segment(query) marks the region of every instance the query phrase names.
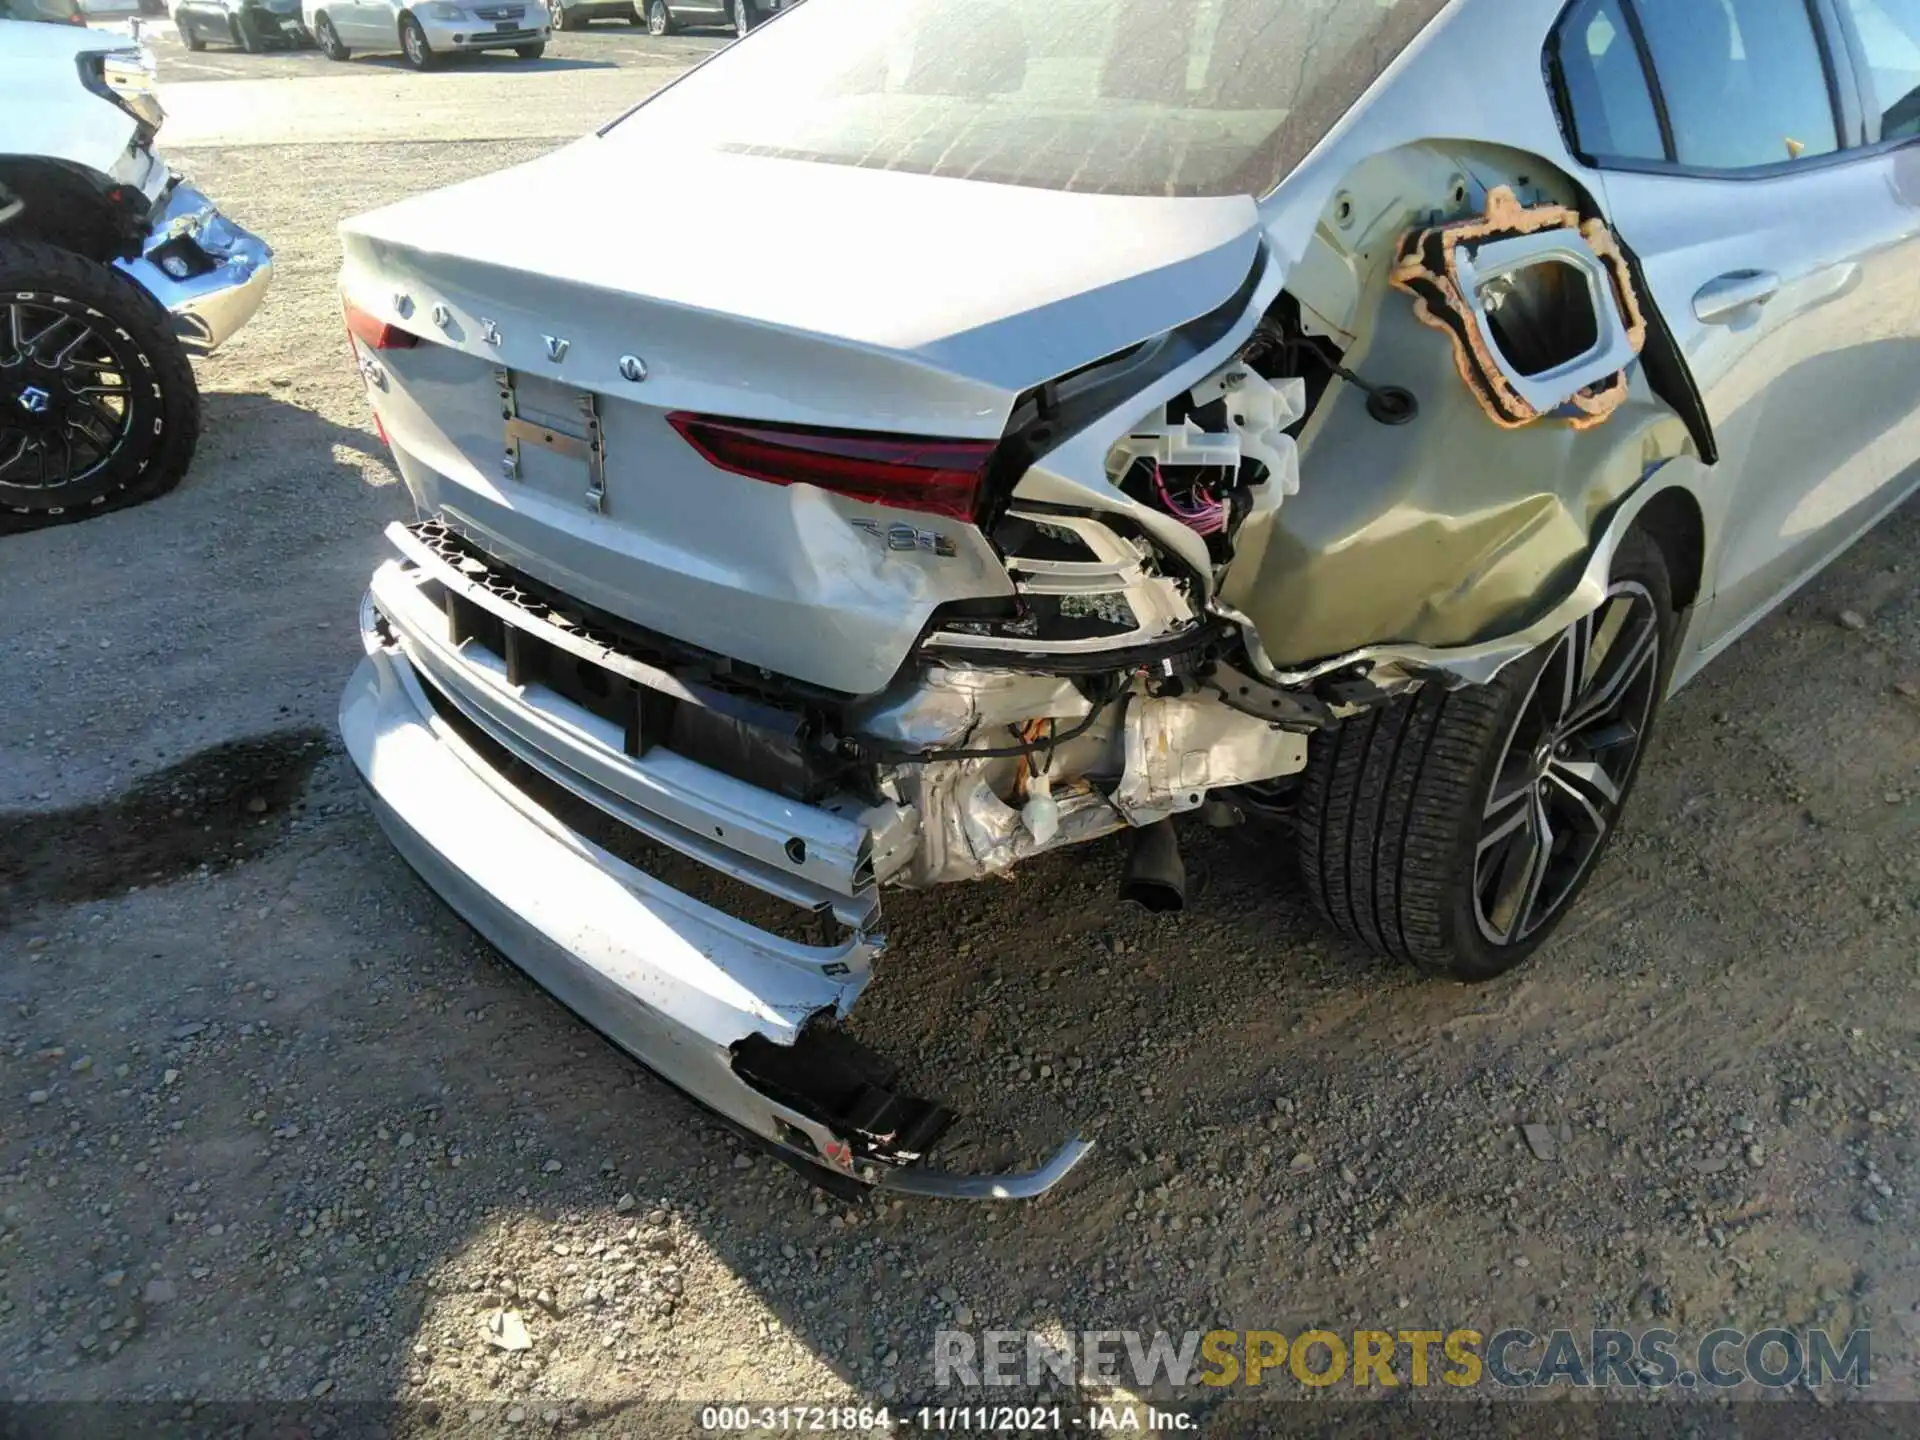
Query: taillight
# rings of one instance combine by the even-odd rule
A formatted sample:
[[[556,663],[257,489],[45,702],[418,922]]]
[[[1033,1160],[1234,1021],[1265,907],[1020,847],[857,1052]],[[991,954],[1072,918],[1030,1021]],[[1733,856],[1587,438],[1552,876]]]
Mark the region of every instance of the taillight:
[[[420,343],[420,337],[382,320],[356,306],[350,301],[343,301],[345,321],[350,334],[374,350],[403,349],[413,348]]]
[[[784,427],[677,412],[666,417],[675,430],[716,467],[780,486],[803,482],[858,500],[970,521],[974,519],[995,442],[910,437],[807,427]]]

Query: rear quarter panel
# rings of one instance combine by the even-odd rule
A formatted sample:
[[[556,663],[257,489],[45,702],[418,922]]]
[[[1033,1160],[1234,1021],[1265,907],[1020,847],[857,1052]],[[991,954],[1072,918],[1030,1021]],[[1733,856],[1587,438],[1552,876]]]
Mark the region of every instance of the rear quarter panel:
[[[1405,385],[1421,402],[1419,418],[1400,430],[1369,419],[1361,392],[1336,380],[1302,438],[1302,491],[1253,534],[1244,529],[1221,594],[1251,618],[1276,665],[1303,666],[1368,645],[1459,646],[1521,631],[1566,599],[1607,530],[1663,485],[1697,487],[1707,474],[1678,415],[1652,392],[1636,366],[1630,402],[1605,423],[1581,432],[1547,419],[1515,431],[1493,425],[1461,380],[1446,336],[1414,320],[1410,299],[1385,285],[1394,246],[1409,227],[1479,213],[1490,186],[1513,184],[1524,198],[1555,199],[1607,214],[1603,177],[1581,164],[1566,145],[1544,70],[1544,47],[1564,0],[1454,0],[1261,205],[1267,242],[1298,284],[1294,293],[1346,349],[1346,363],[1371,383]],[[1686,297],[1642,295],[1663,312]],[[1710,498],[1703,498],[1710,529],[1717,519]]]

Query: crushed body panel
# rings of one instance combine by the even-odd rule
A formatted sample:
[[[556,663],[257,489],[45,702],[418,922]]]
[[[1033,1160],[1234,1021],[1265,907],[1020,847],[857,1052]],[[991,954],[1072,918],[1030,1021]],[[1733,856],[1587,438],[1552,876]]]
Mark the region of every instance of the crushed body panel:
[[[1326,258],[1299,267],[1303,280],[1322,276],[1327,288],[1297,294],[1302,321],[1345,343],[1339,364],[1371,387],[1398,387],[1418,398],[1418,419],[1402,426],[1382,424],[1368,411],[1368,391],[1336,376],[1299,434],[1301,493],[1275,512],[1250,515],[1220,581],[1219,602],[1249,622],[1275,672],[1293,672],[1384,645],[1444,653],[1525,633],[1574,594],[1609,523],[1624,502],[1663,469],[1701,464],[1688,422],[1650,386],[1646,365],[1635,363],[1648,340],[1652,300],[1639,292],[1607,230],[1579,217],[1575,187],[1541,158],[1500,148],[1421,143],[1363,159],[1338,179],[1310,246]],[[1398,284],[1422,253],[1446,253],[1434,235],[1458,242],[1477,227],[1495,243],[1528,234],[1572,235],[1607,280],[1603,331],[1547,397],[1567,424],[1527,402],[1469,306],[1447,325]]]
[[[610,250],[555,276],[542,224],[476,224],[538,175],[581,230],[640,228],[642,201],[600,186],[592,145],[348,225],[345,288],[376,328],[428,326],[425,344],[378,355],[356,328],[356,355],[423,522],[393,536],[400,558],[377,574],[341,728],[396,845],[485,935],[634,1055],[764,1139],[844,1177],[909,1192],[1003,1199],[1045,1191],[1086,1153],[1078,1138],[1018,1176],[954,1177],[922,1164],[952,1114],[909,1093],[841,1027],[884,946],[879,891],[978,879],[1124,827],[1169,840],[1168,818],[1294,781],[1314,733],[1422,683],[1481,683],[1598,600],[1622,526],[1660,485],[1693,482],[1701,434],[1669,393],[1687,368],[1559,133],[1531,46],[1558,14],[1553,0],[1421,3],[1398,18],[1434,19],[1356,107],[1281,137],[1306,159],[1265,199],[1093,196],[729,153],[662,161],[714,206],[663,217],[655,270]],[[826,478],[764,477],[692,436],[728,432],[751,448],[776,432],[809,457],[849,442],[987,455],[947,508],[852,501]],[[1592,339],[1530,368],[1466,321],[1488,309],[1470,266],[1484,256],[1492,281],[1534,261],[1604,276]],[[797,216],[787,271],[744,264],[767,195]],[[829,204],[887,217],[852,240]],[[745,888],[741,914],[706,900],[707,881]],[[1442,280],[1457,287],[1461,324],[1444,322]],[[991,287],[935,284],[961,272],[1000,276]],[[1478,220],[1483,246],[1448,250]]]

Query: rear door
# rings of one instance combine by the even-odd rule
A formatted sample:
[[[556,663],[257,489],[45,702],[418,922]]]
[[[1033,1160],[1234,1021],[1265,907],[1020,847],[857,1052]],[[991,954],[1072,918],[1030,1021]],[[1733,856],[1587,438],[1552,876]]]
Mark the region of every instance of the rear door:
[[[1861,103],[1853,59],[1826,0],[1580,0],[1568,12],[1557,40],[1558,62],[1583,158],[1600,169],[1611,219],[1642,261],[1656,300],[1679,340],[1710,412],[1722,458],[1702,498],[1719,535],[1697,633],[1707,647],[1729,639],[1897,497],[1903,475],[1920,457],[1920,289],[1912,281],[1920,254],[1920,153],[1881,146]]]
[[[329,0],[327,9],[343,42],[349,46],[391,50],[398,48],[398,14],[383,0]]]

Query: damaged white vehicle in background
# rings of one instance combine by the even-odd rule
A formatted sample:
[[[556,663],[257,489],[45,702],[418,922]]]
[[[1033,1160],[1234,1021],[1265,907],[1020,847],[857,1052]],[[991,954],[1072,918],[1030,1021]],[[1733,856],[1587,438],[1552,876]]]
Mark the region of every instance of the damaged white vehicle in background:
[[[1614,832],[1662,699],[1911,489],[1920,448],[1920,207],[1913,204],[1913,7],[1880,0],[1397,0],[809,0],[605,129],[546,159],[362,216],[343,227],[346,318],[374,411],[417,506],[363,607],[366,654],[341,703],[344,738],[401,853],[480,931],[616,1043],[747,1130],[843,1178],[921,1194],[1000,1198],[1044,1192],[1086,1151],[1076,1140],[1027,1174],[956,1176],[919,1163],[953,1116],[912,1095],[842,1027],[882,952],[881,890],[985,877],[1057,847],[1131,829],[1130,893],[1163,910],[1184,900],[1173,816],[1281,821],[1313,897],[1341,931],[1381,951],[1469,980],[1518,965],[1564,917]],[[553,232],[607,237],[554,263]]]
[[[154,498],[178,484],[192,462],[200,427],[199,395],[188,355],[209,355],[250,319],[264,299],[273,271],[268,244],[231,221],[155,152],[154,141],[164,121],[150,53],[109,31],[0,18],[0,535],[79,519]]]

